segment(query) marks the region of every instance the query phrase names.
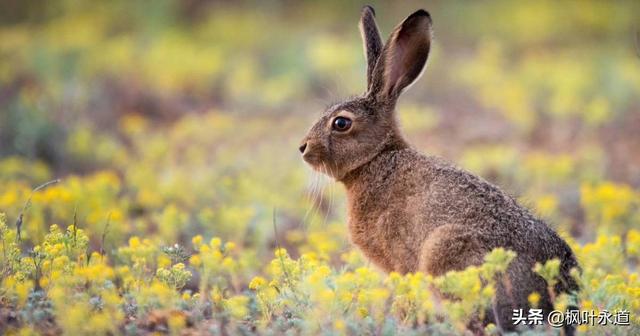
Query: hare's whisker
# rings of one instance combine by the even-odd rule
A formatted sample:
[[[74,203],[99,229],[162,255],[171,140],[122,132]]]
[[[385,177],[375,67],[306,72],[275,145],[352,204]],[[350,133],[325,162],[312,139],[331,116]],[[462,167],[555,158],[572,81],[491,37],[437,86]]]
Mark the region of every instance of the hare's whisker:
[[[326,178],[328,182],[329,186],[329,202],[325,212],[324,221],[323,225],[326,226],[329,218],[329,216],[333,206],[334,190],[334,184],[332,180],[331,182],[331,178]],[[328,168],[329,172],[328,176],[333,176],[333,171],[330,166],[328,167],[324,164],[323,164],[326,171]]]
[[[311,179],[307,188],[306,194],[305,197],[308,201],[312,198],[313,192],[313,190],[315,186],[315,180],[316,176],[314,172],[313,175]],[[312,202],[307,208],[301,222],[304,227],[304,225],[310,211],[313,206]]]
[[[319,212],[323,211],[322,210],[322,205],[323,201],[324,193],[326,189],[326,185],[325,181],[326,175],[326,167],[324,163],[323,164],[323,170],[322,168],[323,173],[320,177],[319,182],[320,180],[320,187],[317,200],[316,201],[317,205],[316,206],[316,210]]]
[[[306,221],[310,219],[310,215],[315,209],[318,192],[320,176],[317,172],[313,171],[313,176],[312,183],[308,194],[308,198],[311,204],[307,209],[302,221],[303,228],[306,230],[310,224]]]

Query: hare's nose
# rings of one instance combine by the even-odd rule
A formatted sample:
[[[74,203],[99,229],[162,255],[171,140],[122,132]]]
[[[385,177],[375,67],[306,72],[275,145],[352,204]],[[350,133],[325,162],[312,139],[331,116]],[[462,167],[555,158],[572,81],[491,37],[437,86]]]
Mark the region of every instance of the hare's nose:
[[[307,143],[306,142],[300,146],[299,149],[300,153],[302,153],[302,155],[305,151],[307,147]]]

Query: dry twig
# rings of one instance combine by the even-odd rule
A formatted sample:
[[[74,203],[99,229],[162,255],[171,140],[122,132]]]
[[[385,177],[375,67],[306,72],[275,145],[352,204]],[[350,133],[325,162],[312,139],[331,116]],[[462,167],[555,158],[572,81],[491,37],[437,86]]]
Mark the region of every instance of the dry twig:
[[[18,218],[16,222],[17,240],[19,243],[21,240],[21,229],[23,222],[24,217],[24,213],[28,210],[31,205],[32,198],[35,192],[39,191],[53,184],[60,182],[60,179],[55,179],[40,185],[33,189],[19,214]]]

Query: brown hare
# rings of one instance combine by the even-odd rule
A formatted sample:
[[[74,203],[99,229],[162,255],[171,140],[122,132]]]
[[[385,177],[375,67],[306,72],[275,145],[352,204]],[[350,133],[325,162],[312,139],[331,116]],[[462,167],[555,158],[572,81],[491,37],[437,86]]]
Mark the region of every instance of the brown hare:
[[[367,65],[367,91],[362,95],[330,107],[311,128],[299,148],[304,160],[314,168],[334,178],[345,186],[348,198],[348,223],[351,241],[358,246],[366,257],[383,270],[403,273],[420,271],[436,276],[482,263],[484,255],[498,246],[516,252],[517,256],[508,268],[508,286],[501,282],[497,288],[491,315],[502,330],[513,330],[513,309],[529,309],[527,296],[535,291],[541,295],[540,306],[547,314],[552,308],[545,280],[532,271],[533,264],[557,257],[561,262],[561,273],[555,289],[556,293],[578,291],[578,285],[568,272],[578,266],[572,250],[552,229],[496,186],[439,158],[421,154],[409,145],[400,132],[395,110],[397,98],[423,73],[432,41],[432,19],[427,11],[419,10],[408,16],[393,31],[384,45],[375,22],[373,8],[364,6],[360,23]]]

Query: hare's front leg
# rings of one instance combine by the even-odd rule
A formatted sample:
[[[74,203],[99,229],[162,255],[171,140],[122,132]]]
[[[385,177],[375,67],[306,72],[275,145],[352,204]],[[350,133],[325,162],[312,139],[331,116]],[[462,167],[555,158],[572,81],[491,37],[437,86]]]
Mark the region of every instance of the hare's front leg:
[[[478,265],[482,264],[484,256],[487,252],[481,245],[475,236],[469,232],[469,229],[459,225],[444,225],[435,229],[427,238],[423,244],[419,258],[419,266],[418,271],[435,276],[439,276],[444,274],[449,271],[459,271],[473,265]],[[473,334],[484,334],[483,319],[480,314],[480,312],[476,312],[470,319],[467,327],[471,330]],[[443,297],[447,297],[454,300],[458,300],[445,294]]]
[[[484,248],[468,228],[460,225],[444,225],[437,228],[427,237],[422,246],[418,270],[427,274],[434,276],[442,275],[449,271],[457,271],[462,270],[469,266],[482,264],[484,256],[488,251]]]

